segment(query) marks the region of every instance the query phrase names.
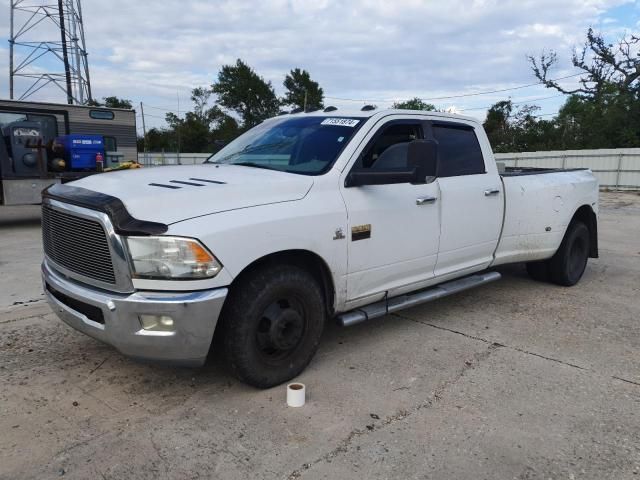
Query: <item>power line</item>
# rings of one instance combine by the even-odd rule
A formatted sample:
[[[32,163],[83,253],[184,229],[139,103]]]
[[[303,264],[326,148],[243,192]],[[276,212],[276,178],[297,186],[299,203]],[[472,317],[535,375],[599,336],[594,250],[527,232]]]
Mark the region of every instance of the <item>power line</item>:
[[[176,110],[178,109],[176,108],[170,108],[167,106],[162,107],[150,105],[146,103],[144,103],[144,106],[154,109],[159,110],[172,112]]]
[[[512,105],[516,105],[525,104],[532,102],[540,101],[549,99],[562,97],[567,94],[561,94],[557,95],[543,97],[516,102],[512,102]],[[484,107],[462,108],[458,109],[461,111],[468,111],[483,110],[491,108],[493,105]]]
[[[423,101],[430,101],[469,97],[504,92],[522,89],[545,84],[541,82],[534,83],[507,88],[463,94],[426,98],[419,98]],[[325,98],[330,99],[344,101],[349,101],[361,103],[372,102],[394,102],[398,99],[356,99],[325,96]],[[579,73],[548,80],[551,81],[558,81],[583,75],[583,73]]]
[[[147,113],[145,113],[144,116],[147,117],[159,118],[160,119],[165,120],[165,117],[158,115],[151,114]]]

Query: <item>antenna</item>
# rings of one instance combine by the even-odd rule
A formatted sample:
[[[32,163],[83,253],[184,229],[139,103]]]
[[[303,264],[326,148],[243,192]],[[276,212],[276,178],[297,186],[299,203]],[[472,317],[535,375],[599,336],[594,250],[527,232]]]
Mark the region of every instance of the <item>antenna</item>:
[[[81,0],[59,0],[55,2],[48,0],[10,0],[10,35],[9,39],[10,51],[9,95],[11,99],[23,100],[51,85],[55,86],[66,95],[67,104],[86,104],[92,100],[88,64],[81,4]],[[52,38],[52,26],[59,32],[59,41]]]

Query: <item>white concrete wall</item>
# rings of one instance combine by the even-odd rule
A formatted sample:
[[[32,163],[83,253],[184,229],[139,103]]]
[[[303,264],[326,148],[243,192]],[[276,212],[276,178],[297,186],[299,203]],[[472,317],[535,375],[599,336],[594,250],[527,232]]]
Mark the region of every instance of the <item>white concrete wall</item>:
[[[138,153],[138,162],[146,166],[147,166],[179,165],[177,164],[190,165],[202,163],[212,154],[206,153],[179,153],[179,157],[177,153]]]
[[[508,166],[559,168],[589,168],[594,172],[603,188],[640,189],[640,148],[619,149],[579,150],[537,152],[509,153],[495,154],[496,160],[504,163]],[[204,162],[210,155],[205,153],[181,153],[178,160],[177,153],[138,153],[138,162],[148,166],[155,166],[185,164],[191,165]]]

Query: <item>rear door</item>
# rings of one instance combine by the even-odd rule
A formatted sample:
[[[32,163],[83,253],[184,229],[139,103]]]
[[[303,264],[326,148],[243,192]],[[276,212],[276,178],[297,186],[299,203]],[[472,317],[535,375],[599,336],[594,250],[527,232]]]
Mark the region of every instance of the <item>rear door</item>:
[[[465,271],[475,271],[484,269],[491,263],[499,238],[503,216],[504,201],[501,181],[494,165],[486,164],[485,158],[491,158],[484,154],[473,126],[467,124],[442,121],[433,121],[429,133],[438,143],[438,181],[440,188],[441,230],[439,253],[435,271],[435,277]]]

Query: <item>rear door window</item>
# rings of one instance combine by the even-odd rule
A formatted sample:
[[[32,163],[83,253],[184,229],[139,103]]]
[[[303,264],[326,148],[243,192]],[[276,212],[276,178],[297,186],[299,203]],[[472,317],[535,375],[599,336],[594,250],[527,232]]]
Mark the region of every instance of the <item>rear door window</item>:
[[[484,160],[479,142],[472,127],[442,124],[433,124],[433,134],[438,143],[439,168],[438,173],[438,177],[446,177],[478,174],[482,174],[486,173]]]

